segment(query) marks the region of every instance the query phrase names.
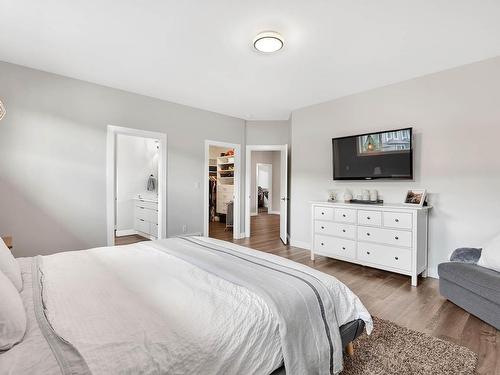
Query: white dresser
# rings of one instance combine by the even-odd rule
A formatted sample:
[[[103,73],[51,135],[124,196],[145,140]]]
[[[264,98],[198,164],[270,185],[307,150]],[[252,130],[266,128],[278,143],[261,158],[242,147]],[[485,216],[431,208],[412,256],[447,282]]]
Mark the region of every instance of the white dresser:
[[[133,200],[135,201],[134,213],[134,230],[144,237],[148,238],[153,240],[158,238],[158,202],[151,200],[137,198]]]
[[[317,202],[312,202],[312,238],[311,259],[314,260],[315,255],[320,255],[394,272],[411,276],[411,284],[417,287],[417,275],[426,276],[427,262],[428,211],[430,207],[416,207],[400,204],[385,204],[381,205]]]

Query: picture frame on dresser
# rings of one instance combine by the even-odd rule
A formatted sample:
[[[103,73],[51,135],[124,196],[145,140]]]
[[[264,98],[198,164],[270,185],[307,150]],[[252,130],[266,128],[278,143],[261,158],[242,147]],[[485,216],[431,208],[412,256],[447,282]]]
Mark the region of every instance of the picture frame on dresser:
[[[426,190],[424,189],[411,189],[406,192],[405,198],[403,204],[408,205],[414,206],[423,207],[424,204],[426,199]]]
[[[428,253],[428,213],[431,206],[406,205],[402,203],[374,205],[366,204],[356,204],[336,202],[311,202],[311,260],[315,260],[316,255],[324,256],[410,276],[412,286],[417,286],[419,275],[427,277]]]

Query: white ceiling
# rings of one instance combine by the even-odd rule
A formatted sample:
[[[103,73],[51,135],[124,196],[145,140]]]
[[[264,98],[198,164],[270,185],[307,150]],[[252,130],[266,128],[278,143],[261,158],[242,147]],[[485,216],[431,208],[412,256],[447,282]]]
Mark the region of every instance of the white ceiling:
[[[287,119],[294,109],[441,70],[500,55],[500,0],[260,0],[119,0],[0,0],[0,60],[13,63],[242,118],[263,119]],[[251,48],[252,39],[259,31],[276,30],[285,37],[285,48],[274,55],[261,55]]]

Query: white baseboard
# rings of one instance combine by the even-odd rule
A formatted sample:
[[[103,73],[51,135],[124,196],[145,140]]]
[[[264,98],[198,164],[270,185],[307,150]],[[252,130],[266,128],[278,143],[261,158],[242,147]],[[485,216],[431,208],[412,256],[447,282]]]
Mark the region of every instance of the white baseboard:
[[[133,229],[129,229],[125,230],[116,230],[115,234],[117,237],[133,235],[137,234],[137,231]]]
[[[204,235],[200,232],[193,232],[195,233],[189,233],[183,234],[181,235],[187,237],[194,236],[202,236]]]
[[[246,237],[246,233],[242,232],[244,233],[240,233],[236,235],[236,239],[242,239]]]
[[[279,215],[280,215],[280,212],[278,211],[268,211],[268,214]]]
[[[309,242],[294,240],[295,239],[290,239],[290,245],[294,247],[302,248],[303,249],[310,250],[311,246]]]
[[[253,212],[249,215],[252,216],[258,216],[258,213]]]
[[[432,278],[439,279],[439,274],[438,276],[437,268],[428,268],[427,272],[427,276]]]

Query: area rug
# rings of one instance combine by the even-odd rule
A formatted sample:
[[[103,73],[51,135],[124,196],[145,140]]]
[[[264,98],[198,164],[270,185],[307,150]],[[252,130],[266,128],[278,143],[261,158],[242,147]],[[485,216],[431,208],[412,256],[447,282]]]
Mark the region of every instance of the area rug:
[[[345,356],[343,375],[382,375],[397,374],[404,375],[408,374],[437,375],[465,375],[474,374],[477,362],[477,355],[467,348],[412,330],[402,327],[388,321],[374,317],[374,330],[370,336],[364,334],[357,339],[354,344],[354,357]]]

